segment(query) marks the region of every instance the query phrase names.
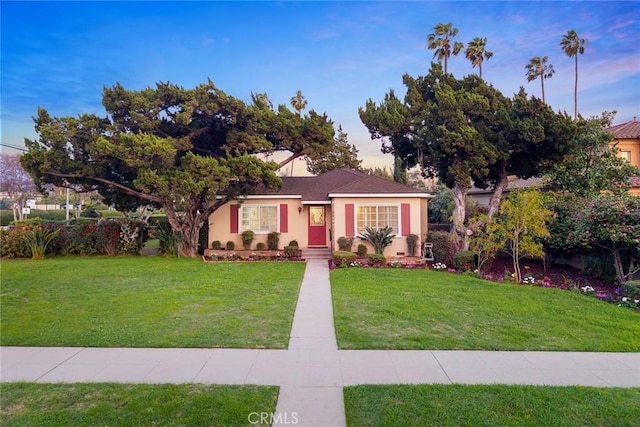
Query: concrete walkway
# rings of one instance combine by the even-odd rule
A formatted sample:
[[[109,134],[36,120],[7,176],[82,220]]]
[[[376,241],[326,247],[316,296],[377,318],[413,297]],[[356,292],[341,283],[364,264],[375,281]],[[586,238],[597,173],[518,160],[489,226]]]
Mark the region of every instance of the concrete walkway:
[[[455,351],[338,350],[335,336],[327,260],[311,259],[307,265],[294,318],[288,350],[218,349],[67,348],[0,347],[1,381],[62,382],[200,383],[276,385],[281,387],[276,411],[282,421],[297,419],[300,426],[345,426],[345,419],[342,387],[360,384],[441,383],[490,384],[580,385],[606,387],[640,387],[640,353],[521,352]]]

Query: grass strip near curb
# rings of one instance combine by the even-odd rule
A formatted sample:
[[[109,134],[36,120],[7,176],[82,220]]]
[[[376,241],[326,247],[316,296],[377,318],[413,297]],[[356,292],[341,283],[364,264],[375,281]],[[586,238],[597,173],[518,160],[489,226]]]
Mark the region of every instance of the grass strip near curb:
[[[371,426],[489,426],[625,426],[637,425],[640,415],[640,388],[609,388],[497,385],[363,385],[344,388],[347,425],[362,427]]]
[[[331,281],[336,330],[339,346],[344,349],[429,349],[568,351],[640,352],[640,314],[575,292],[506,283],[495,283],[463,275],[421,270],[347,268],[332,270]]]
[[[120,426],[153,425],[250,426],[250,413],[271,412],[275,410],[279,387],[253,386],[232,386],[191,384],[173,385],[158,385],[95,383],[53,384],[17,383],[6,383],[2,386],[2,401],[0,425],[85,425]]]
[[[96,257],[76,258],[58,257],[39,261],[27,260],[3,260],[0,323],[0,343],[7,346],[169,347],[287,348],[296,303],[306,264],[290,262],[250,262],[205,263],[197,259],[150,257]]]

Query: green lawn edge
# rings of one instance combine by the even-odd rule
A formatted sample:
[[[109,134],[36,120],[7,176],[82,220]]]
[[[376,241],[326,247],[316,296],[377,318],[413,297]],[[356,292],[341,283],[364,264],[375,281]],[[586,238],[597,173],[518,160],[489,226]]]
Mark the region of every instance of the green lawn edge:
[[[640,418],[640,388],[604,388],[569,386],[482,385],[437,385],[363,385],[344,388],[344,396],[347,425],[360,427],[375,426],[413,426],[420,427],[429,425],[448,426],[528,426],[635,426]]]
[[[200,259],[152,257],[58,257],[44,260],[3,260],[0,321],[0,344],[4,346],[140,347],[233,348],[287,348],[298,296],[306,264],[297,262],[247,262],[205,263]]]
[[[425,270],[377,269],[370,268],[335,269],[330,272],[335,327],[339,348],[346,349],[477,350],[539,351],[640,352],[640,313],[603,302],[576,292],[507,283],[496,283],[468,276]]]
[[[249,426],[256,417],[253,413],[271,413],[275,411],[279,391],[278,387],[270,386],[182,384],[178,385],[166,384],[159,385],[137,384],[91,383],[53,384],[17,383],[2,383],[2,403],[0,425],[101,425],[106,426],[167,425]]]

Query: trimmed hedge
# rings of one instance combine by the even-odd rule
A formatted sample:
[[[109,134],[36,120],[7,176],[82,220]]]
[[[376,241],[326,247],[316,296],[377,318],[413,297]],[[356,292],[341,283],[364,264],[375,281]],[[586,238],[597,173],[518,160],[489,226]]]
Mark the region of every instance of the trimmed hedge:
[[[340,266],[344,264],[348,265],[349,264],[355,261],[357,257],[355,253],[346,251],[335,251],[332,255],[335,266]]]

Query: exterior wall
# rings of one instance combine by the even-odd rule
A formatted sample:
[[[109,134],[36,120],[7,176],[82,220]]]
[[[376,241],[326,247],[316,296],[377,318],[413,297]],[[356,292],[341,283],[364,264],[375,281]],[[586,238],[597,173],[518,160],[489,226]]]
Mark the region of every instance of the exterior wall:
[[[248,199],[242,202],[242,204],[253,205],[287,205],[287,224],[288,228],[287,232],[280,232],[279,246],[282,248],[287,245],[292,240],[297,240],[301,247],[306,247],[308,239],[307,232],[307,220],[306,211],[299,213],[298,208],[302,206],[300,199],[281,199]],[[238,233],[232,233],[231,228],[231,205],[238,205],[238,201],[233,201],[224,205],[213,213],[209,218],[208,248],[210,248],[213,241],[219,240],[223,246],[229,241],[233,241],[236,249],[242,249],[242,242],[240,225],[238,222]],[[251,248],[255,248],[256,244],[261,242],[267,245],[267,237],[268,233],[256,233]],[[280,231],[282,225],[278,220]],[[280,214],[280,207],[278,211]]]
[[[399,206],[402,204],[409,204],[410,208],[409,214],[410,230],[401,230],[402,235],[395,237],[393,242],[390,246],[386,248],[384,254],[387,256],[394,256],[400,253],[407,253],[406,235],[411,234],[417,234],[420,238],[420,244],[424,239],[427,232],[427,200],[419,198],[389,198],[377,197],[339,198],[335,197],[332,206],[333,229],[331,247],[333,251],[338,250],[337,239],[343,236],[348,236],[346,217],[346,204],[396,204]],[[363,243],[368,246],[368,252],[373,254],[373,247],[369,244],[356,236],[352,250],[355,251],[358,244]]]
[[[614,141],[609,145],[616,147],[620,152],[626,151],[630,152],[630,163],[637,167],[640,167],[640,139],[636,138],[621,138]],[[629,193],[635,196],[640,196],[640,186],[633,186],[629,191]]]
[[[620,152],[625,151],[629,151],[631,156],[630,163],[640,168],[640,139],[636,139],[626,138],[628,139],[620,138],[610,144],[616,147]]]

